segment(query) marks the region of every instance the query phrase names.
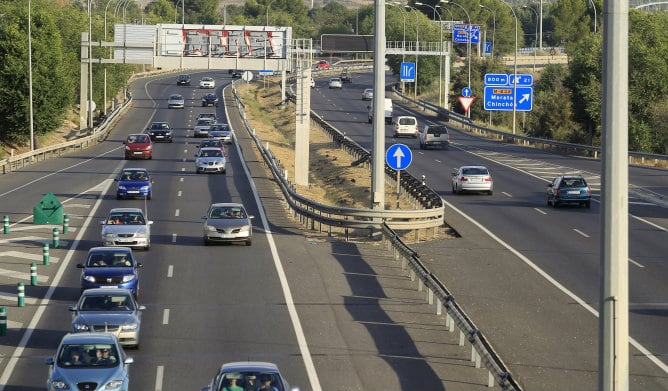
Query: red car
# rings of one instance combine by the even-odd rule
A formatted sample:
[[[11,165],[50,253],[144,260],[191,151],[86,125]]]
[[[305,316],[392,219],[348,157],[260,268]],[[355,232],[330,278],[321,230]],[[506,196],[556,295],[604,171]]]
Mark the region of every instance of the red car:
[[[325,60],[321,60],[316,64],[316,68],[319,69],[328,69],[330,68],[330,64]]]
[[[139,133],[141,134],[129,134],[124,142],[125,148],[125,159],[152,159],[152,149],[153,147],[152,142],[148,134]]]

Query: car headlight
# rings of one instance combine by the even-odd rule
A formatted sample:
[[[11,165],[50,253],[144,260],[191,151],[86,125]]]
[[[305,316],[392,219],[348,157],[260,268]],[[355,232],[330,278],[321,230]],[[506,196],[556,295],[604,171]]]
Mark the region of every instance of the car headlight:
[[[106,239],[112,239],[116,237],[116,234],[114,233],[106,233],[102,236]]]
[[[142,191],[147,191],[149,190],[149,186],[147,185],[145,186],[143,186],[139,189]]]
[[[138,329],[139,325],[136,323],[132,323],[130,324],[126,324],[121,326],[121,330],[124,331],[134,331]]]
[[[152,149],[152,145],[150,145],[145,149],[147,150],[151,150]]]
[[[131,150],[129,146],[127,144],[125,147],[126,152],[127,151]]]
[[[119,185],[118,188],[120,190],[126,190],[126,187],[121,185]]]
[[[141,238],[145,238],[147,237],[147,233],[145,232],[139,232],[135,234],[135,237]]]
[[[127,275],[123,276],[122,282],[124,283],[129,282],[135,279],[137,277],[133,274],[129,274],[131,275]]]
[[[62,390],[66,390],[70,389],[70,388],[69,384],[62,380],[55,380],[51,382],[52,387],[55,389]]]
[[[111,380],[105,385],[103,389],[116,389],[122,386],[124,382],[123,380]]]
[[[73,329],[76,331],[89,331],[90,329],[90,327],[86,324],[79,323],[75,323],[74,325],[73,323]]]
[[[216,231],[216,227],[214,226],[209,225],[205,225],[205,230],[208,231]]]
[[[96,278],[93,276],[87,275],[83,277],[83,280],[87,281],[91,283],[95,283],[96,282]]]

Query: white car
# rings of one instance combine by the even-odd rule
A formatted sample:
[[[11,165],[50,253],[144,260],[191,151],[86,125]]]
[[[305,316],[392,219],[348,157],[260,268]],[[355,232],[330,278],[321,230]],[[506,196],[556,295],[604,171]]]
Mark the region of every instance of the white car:
[[[368,88],[364,90],[362,94],[362,100],[372,100],[373,98],[373,90],[372,88]]]
[[[101,233],[101,240],[104,246],[121,246],[134,248],[139,247],[149,251],[150,245],[150,226],[154,222],[146,219],[142,209],[136,208],[115,208],[110,210],[109,214],[105,220],[101,221],[102,228]]]
[[[452,191],[454,195],[465,191],[480,192],[484,192],[489,195],[493,195],[493,179],[488,169],[483,166],[462,166],[455,169],[452,174]]]
[[[338,77],[334,77],[329,80],[329,88],[337,88],[341,89],[343,85],[341,79]]]
[[[199,119],[193,129],[193,137],[208,137],[208,133],[211,126],[214,122],[212,119],[208,118],[203,118],[205,119]]]
[[[200,80],[199,84],[199,88],[206,88],[211,89],[215,88],[215,81],[213,78],[209,77],[204,77]]]
[[[312,78],[311,77],[310,84],[311,88],[315,88],[316,84],[315,85],[315,80]]]
[[[398,116],[393,119],[393,128],[394,132],[393,137],[397,137],[406,136],[410,137],[417,138],[419,131],[417,118],[413,116]]]

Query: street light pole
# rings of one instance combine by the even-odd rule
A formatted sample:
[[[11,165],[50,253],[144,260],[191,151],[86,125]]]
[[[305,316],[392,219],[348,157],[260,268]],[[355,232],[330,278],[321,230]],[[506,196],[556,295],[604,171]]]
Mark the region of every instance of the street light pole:
[[[436,7],[426,4],[420,2],[416,2],[415,5],[422,6],[426,6],[431,8],[434,12],[433,17],[434,22],[437,14],[439,19],[440,37],[439,46],[441,49],[441,56],[439,56],[439,106],[442,106],[442,77],[443,69],[442,71],[443,65],[442,57],[443,49],[443,38],[442,21],[440,13],[436,9]]]
[[[88,73],[89,83],[88,118],[88,125],[89,131],[93,129],[92,103],[93,96],[92,83],[92,19],[91,0],[88,0],[88,23],[89,21],[88,29]]]
[[[440,0],[445,4],[452,4],[457,6],[463,10],[467,17],[468,22],[467,35],[467,46],[468,68],[468,83],[467,87],[471,89],[471,30],[470,32],[471,26],[471,22],[470,17],[468,13],[464,7],[457,3],[450,1],[444,0]],[[467,110],[467,117],[470,118],[470,110]]]
[[[535,40],[538,40],[538,13],[532,8],[527,5],[524,5],[523,8],[531,10],[535,15],[536,17],[535,36]],[[536,42],[534,42],[534,56],[533,71],[535,75],[536,69]]]
[[[492,13],[493,17],[493,28],[492,43],[492,47],[490,52],[490,56],[493,60],[494,57],[493,52],[494,52],[495,44],[495,12],[492,8],[485,6],[481,4],[480,8],[489,10]]]
[[[513,87],[513,125],[512,130],[514,135],[516,132],[516,106],[517,104],[516,99],[517,77],[517,63],[518,41],[518,19],[516,14],[514,10],[510,4],[503,0],[498,0],[500,1],[507,6],[508,6],[515,19],[515,45],[514,64]]]
[[[30,151],[33,151],[35,146],[34,139],[33,101],[32,74],[32,64],[31,31],[31,0],[28,0],[28,59],[29,81],[29,119],[30,141]]]
[[[419,10],[411,6],[405,5],[404,7],[410,9],[414,11],[416,16],[416,43],[415,47],[416,53],[415,71],[414,84],[414,101],[417,101],[417,85],[418,77],[419,45]]]
[[[591,3],[594,13],[594,33],[598,32],[597,31],[597,17],[596,8],[594,3],[593,0],[589,0],[590,4]]]

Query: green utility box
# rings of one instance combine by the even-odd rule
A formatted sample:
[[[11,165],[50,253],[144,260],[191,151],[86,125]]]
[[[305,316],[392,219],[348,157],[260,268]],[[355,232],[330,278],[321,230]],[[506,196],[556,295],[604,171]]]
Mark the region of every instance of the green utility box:
[[[33,224],[63,224],[63,207],[57,198],[53,193],[47,193],[33,208]]]

